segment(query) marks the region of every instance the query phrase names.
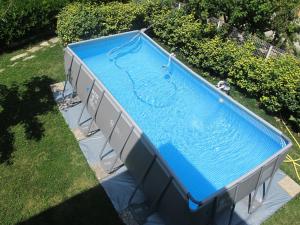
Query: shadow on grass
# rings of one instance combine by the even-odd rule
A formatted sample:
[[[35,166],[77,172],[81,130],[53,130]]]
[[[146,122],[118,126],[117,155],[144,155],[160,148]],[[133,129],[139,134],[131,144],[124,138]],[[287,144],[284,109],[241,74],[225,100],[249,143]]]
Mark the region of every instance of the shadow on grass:
[[[50,224],[61,225],[80,225],[122,225],[122,223],[113,207],[104,190],[100,185],[97,186],[79,194],[54,207],[50,208],[43,212],[23,222],[19,223],[19,225],[46,225]]]
[[[15,138],[11,128],[18,124],[24,125],[26,138],[29,139],[38,141],[42,138],[44,131],[43,124],[39,121],[38,116],[53,110],[55,103],[49,85],[55,82],[54,80],[46,76],[41,76],[39,77],[34,77],[27,81],[21,84],[17,84],[15,83],[9,87],[5,85],[0,84],[0,163],[12,164],[12,154],[14,150],[14,142]]]

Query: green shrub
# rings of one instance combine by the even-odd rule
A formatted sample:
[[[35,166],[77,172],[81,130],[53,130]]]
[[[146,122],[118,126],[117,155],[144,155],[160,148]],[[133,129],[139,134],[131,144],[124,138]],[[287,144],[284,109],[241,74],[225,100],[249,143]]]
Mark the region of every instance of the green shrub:
[[[84,4],[80,3],[74,3],[70,4],[63,9],[58,16],[57,27],[57,33],[58,35],[64,43],[68,43],[91,37],[101,32],[102,28],[99,22],[99,15],[98,8],[94,5],[88,3]]]
[[[246,91],[250,96],[258,98],[261,96],[261,88],[262,90],[261,82],[269,80],[268,74],[269,74],[268,70],[272,67],[266,67],[267,62],[264,58],[257,57],[252,54],[248,54],[234,61],[232,65],[229,69],[228,78],[229,76],[229,82],[237,86],[241,89]]]
[[[180,10],[175,10],[162,9],[162,11],[156,11],[152,16],[150,21],[153,26],[154,33],[157,37],[174,50],[180,51],[187,59],[190,64],[221,78],[227,78],[230,83],[245,91],[245,93],[259,100],[260,104],[268,111],[275,114],[282,114],[299,128],[300,116],[300,64],[298,60],[291,56],[281,56],[268,59],[268,60],[254,55],[255,46],[251,42],[247,42],[241,45],[234,41],[222,38],[223,35],[213,27],[205,24],[195,18],[193,14],[185,14]]]
[[[192,39],[197,38],[198,32],[201,28],[201,24],[194,19],[193,15],[184,15],[183,11],[179,10],[174,11],[166,9],[164,9],[158,13],[152,16],[151,23],[153,27],[154,33],[166,44],[175,49],[175,48],[179,49]]]
[[[222,77],[226,77],[229,69],[235,61],[246,53],[249,54],[254,50],[254,46],[248,43],[242,48],[239,47],[236,42],[228,40],[225,41],[217,35],[219,32],[214,25],[200,22],[201,21],[196,20],[193,14],[186,15],[183,10],[175,10],[163,9],[157,12],[152,15],[151,22],[153,29],[155,35],[166,44],[172,48],[172,50],[177,50],[183,53],[187,58],[188,62],[197,67],[217,74]]]
[[[0,0],[0,46],[9,46],[13,42],[21,40],[41,33],[42,32],[55,32],[57,18],[56,17],[63,7],[67,5],[68,3],[76,1],[76,0]],[[77,0],[81,2],[91,2],[95,3],[104,2],[109,2],[113,0]],[[129,0],[118,0],[124,2]],[[88,23],[90,21],[84,21]]]
[[[111,3],[109,4],[103,5],[99,7],[99,13],[101,18],[100,22],[102,23],[103,27],[103,31],[102,35],[106,35],[111,34],[118,33],[134,29],[141,29],[144,25],[144,19],[145,15],[144,8],[140,5],[133,3],[121,4],[123,3]]]
[[[30,36],[36,34],[41,31],[47,29],[47,31],[55,31],[55,26],[56,19],[55,17],[62,7],[63,7],[71,0],[49,0],[45,1],[37,0],[0,0],[0,40],[1,46],[7,45],[22,38]]]
[[[293,57],[288,55],[271,58],[267,60],[250,55],[250,56],[241,58],[234,63],[230,70],[229,75],[231,82],[248,93],[260,100],[260,102],[268,111],[273,113],[282,112],[286,115],[292,115],[297,118],[300,110],[299,94],[300,74],[300,64],[298,60]]]
[[[154,34],[161,40],[166,44],[173,48],[178,50],[183,48],[191,42],[191,40],[199,40],[206,37],[210,37],[214,36],[217,32],[216,27],[210,24],[204,24],[197,20],[195,18],[193,14],[185,14],[184,10],[172,10],[164,8],[159,11],[154,11],[151,17],[150,22],[153,27]]]
[[[267,71],[271,74],[262,82],[262,96],[260,100],[263,105],[272,112],[286,112],[291,114],[295,116],[299,116],[300,112],[300,103],[299,99],[300,89],[300,62],[292,56],[286,55],[284,56],[267,60],[267,68],[270,64],[270,69]],[[274,107],[273,101],[277,103],[277,107]]]
[[[247,55],[251,55],[254,47],[251,43],[247,43],[241,48],[236,42],[229,40],[224,40],[217,36],[210,39],[195,40],[188,43],[185,48],[184,51],[189,63],[201,69],[212,73],[216,76],[218,76],[221,78],[227,78],[230,69],[235,61]]]
[[[70,4],[64,8],[58,16],[57,29],[57,33],[63,42],[65,44],[89,38],[107,35],[126,31],[143,27],[144,19],[145,15],[144,8],[140,5],[133,3],[128,3],[124,4],[115,2],[113,3],[97,5],[88,3],[80,3],[76,3]]]

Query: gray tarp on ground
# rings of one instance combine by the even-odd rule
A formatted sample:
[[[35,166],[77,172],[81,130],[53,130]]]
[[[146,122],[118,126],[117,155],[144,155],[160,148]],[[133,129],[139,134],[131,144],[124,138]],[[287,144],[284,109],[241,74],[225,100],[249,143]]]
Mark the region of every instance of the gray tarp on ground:
[[[120,214],[128,213],[127,209],[128,205],[128,200],[136,185],[133,178],[124,166],[113,174],[109,175],[105,173],[101,167],[99,157],[99,152],[104,142],[104,139],[100,131],[92,136],[82,140],[79,140],[79,144],[82,151],[91,168],[94,170],[99,181],[104,188],[115,208]],[[248,197],[239,202],[236,206],[232,224],[236,224],[243,225],[241,224],[255,225],[260,224],[286,203],[293,198],[277,184],[277,183],[287,175],[283,171],[278,170],[275,175],[273,183],[269,194],[262,206],[251,215],[247,214],[248,204]],[[83,106],[81,103],[66,110],[60,110],[71,130],[78,128],[77,121],[81,110]],[[163,223],[157,214],[153,214],[152,216],[148,217],[145,225],[163,225]],[[134,203],[141,203],[145,200],[142,192],[139,192],[134,199]],[[82,120],[83,121],[89,117],[88,113],[85,110]],[[217,224],[223,224],[228,219],[218,218],[220,222]],[[60,99],[61,95],[57,93],[53,93],[56,100]],[[137,224],[133,221],[124,221],[131,224]],[[109,152],[109,145],[105,150]],[[258,195],[259,198],[260,193]]]

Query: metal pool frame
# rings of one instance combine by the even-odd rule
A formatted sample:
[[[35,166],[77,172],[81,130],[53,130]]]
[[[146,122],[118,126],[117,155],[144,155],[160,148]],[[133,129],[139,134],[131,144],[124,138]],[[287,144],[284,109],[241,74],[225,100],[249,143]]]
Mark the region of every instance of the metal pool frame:
[[[76,54],[72,51],[71,47],[77,45],[99,41],[110,38],[116,38],[121,35],[138,33],[148,40],[155,46],[168,56],[170,54],[156,43],[142,31],[133,31],[75,43],[66,46],[64,59],[65,63],[66,80],[72,85],[74,91],[74,95],[78,95],[84,104],[83,110],[86,107],[92,118],[89,128],[89,132],[93,122],[101,130],[106,140],[104,145],[101,150],[101,154],[108,142],[116,153],[116,157],[108,170],[113,171],[116,163],[119,159],[124,163],[137,182],[137,188],[141,188],[146,196],[148,205],[151,210],[156,210],[164,220],[166,224],[175,225],[208,224],[212,224],[218,216],[225,213],[227,215],[224,224],[230,224],[236,203],[248,195],[249,197],[249,213],[253,212],[262,202],[265,198],[270,188],[274,174],[284,159],[289,149],[292,145],[290,140],[274,127],[216,88],[203,78],[194,72],[178,60],[173,58],[177,63],[190,73],[224,98],[232,102],[253,118],[282,137],[287,143],[287,145],[248,173],[201,201],[199,201],[192,196],[168,166],[155,147],[130,116],[102,83]],[[263,196],[261,200],[256,199],[258,190],[262,186],[263,188]],[[189,206],[190,201],[197,205],[197,210],[191,210]],[[130,198],[129,204],[135,193]],[[106,158],[101,156],[101,159]]]

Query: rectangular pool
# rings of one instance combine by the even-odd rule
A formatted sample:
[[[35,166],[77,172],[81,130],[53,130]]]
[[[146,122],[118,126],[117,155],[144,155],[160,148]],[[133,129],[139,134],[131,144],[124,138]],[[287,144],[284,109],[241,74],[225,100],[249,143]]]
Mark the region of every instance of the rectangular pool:
[[[280,132],[219,91],[198,75],[193,72],[159,46],[151,39],[143,33],[136,31],[109,37],[69,45],[68,48],[106,88],[127,113],[151,143],[168,168],[188,193],[196,200],[201,202],[223,189],[228,188],[255,170],[285,151],[291,145],[288,139]],[[190,200],[189,207],[193,209],[198,208],[196,204]]]

